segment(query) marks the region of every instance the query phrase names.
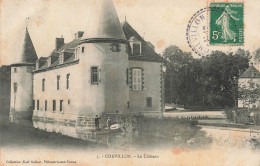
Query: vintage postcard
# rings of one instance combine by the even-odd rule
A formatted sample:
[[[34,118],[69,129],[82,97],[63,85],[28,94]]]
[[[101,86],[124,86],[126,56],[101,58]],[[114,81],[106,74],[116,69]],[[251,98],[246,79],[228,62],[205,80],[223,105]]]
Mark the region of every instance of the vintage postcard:
[[[199,166],[260,166],[260,1],[252,0],[108,0],[0,0],[0,165],[6,166],[27,165],[78,166],[142,165]]]

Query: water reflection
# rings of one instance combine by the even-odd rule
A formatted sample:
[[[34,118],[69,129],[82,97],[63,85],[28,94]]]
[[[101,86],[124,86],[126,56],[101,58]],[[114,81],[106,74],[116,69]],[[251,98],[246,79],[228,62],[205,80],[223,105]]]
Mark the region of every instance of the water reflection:
[[[86,127],[82,127],[75,125],[71,123],[53,122],[47,122],[40,119],[38,120],[33,119],[33,127],[50,132],[60,133],[67,136],[84,140],[90,141],[94,143],[102,144],[106,145],[110,147],[124,149],[134,148],[139,149],[145,149],[161,147],[173,147],[171,148],[182,147],[192,148],[201,147],[206,147],[212,145],[212,142],[223,144],[223,141],[221,141],[226,134],[226,138],[227,137],[224,141],[225,144],[227,139],[230,145],[232,140],[237,146],[238,144],[235,140],[239,139],[235,136],[233,141],[229,135],[231,131],[227,131],[216,129],[205,129],[205,128],[197,130],[191,137],[187,137],[187,133],[181,134],[177,133],[174,137],[168,138],[161,136],[148,135],[142,131],[132,130],[111,131],[105,130],[98,131]],[[252,141],[248,138],[238,142],[245,144],[249,143],[254,146],[250,148],[253,149],[260,143]]]

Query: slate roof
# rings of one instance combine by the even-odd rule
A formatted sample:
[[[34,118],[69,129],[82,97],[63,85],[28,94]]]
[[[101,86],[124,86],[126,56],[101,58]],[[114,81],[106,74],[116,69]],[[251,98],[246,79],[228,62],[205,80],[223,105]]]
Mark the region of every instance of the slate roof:
[[[93,31],[89,31],[89,32],[84,34],[82,38],[83,42],[85,39],[86,41],[91,40],[104,40],[102,39],[111,40],[120,40],[125,41],[126,39],[121,27],[119,19],[115,8],[112,0],[99,0],[98,3],[102,3],[100,5],[100,9],[95,13],[99,16],[98,17],[93,25]]]
[[[142,52],[141,50],[142,55],[132,55],[129,42],[128,43],[128,48],[129,48],[128,52],[129,56],[129,60],[144,61],[157,62],[161,62],[165,60],[153,50],[152,45],[151,43],[147,42],[130,26],[128,22],[124,22],[121,26],[124,34],[127,40],[128,41],[132,40],[136,40],[136,39],[141,42]],[[44,60],[42,56],[39,60],[41,60],[43,64],[42,64],[38,70],[43,70],[49,68],[52,68],[63,64],[60,64],[59,63],[59,57],[60,53],[63,53],[68,55],[66,56],[70,58],[64,59],[63,65],[64,64],[67,64],[78,60],[75,59],[75,50],[76,48],[80,43],[82,39],[80,38],[76,38],[70,42],[65,44],[58,49],[57,51],[54,49],[49,56],[53,58],[51,64],[48,68],[47,64],[47,58],[49,57],[44,57]]]
[[[52,68],[60,65],[68,64],[75,61],[79,61],[76,59],[75,58],[75,50],[78,45],[79,45],[80,39],[81,38],[77,38],[72,41],[68,43],[67,43],[62,46],[56,51],[56,49],[54,49],[48,57],[44,57],[46,59],[42,59],[41,60],[42,56],[39,60],[45,61],[43,65],[39,67],[36,71],[44,70],[48,68],[50,68]],[[65,59],[65,56],[64,58],[64,62],[61,64],[59,62],[59,57],[61,53],[63,53],[66,55],[63,55],[70,58]],[[48,63],[47,60],[48,58],[52,58],[51,61],[52,61],[50,66],[48,67],[47,64]]]
[[[59,48],[57,52],[67,52],[74,53],[76,47],[78,46],[81,39],[79,38],[77,38],[72,41],[66,44],[65,44]]]
[[[31,63],[31,64],[35,63],[38,58],[34,47],[30,36],[27,27],[26,30],[23,44],[22,51],[20,55],[15,61],[13,64],[26,64]]]
[[[260,73],[254,66],[250,66],[245,72],[241,74],[240,78],[260,78]]]
[[[128,53],[129,51],[129,60],[149,61],[160,62],[162,62],[164,59],[154,51],[152,47],[148,45],[146,41],[135,31],[127,21],[126,21],[122,23],[122,28],[126,37],[127,40],[131,40],[133,36],[141,42],[141,53],[143,54],[139,55],[133,55],[129,49]],[[130,48],[130,44],[129,47],[127,48]]]

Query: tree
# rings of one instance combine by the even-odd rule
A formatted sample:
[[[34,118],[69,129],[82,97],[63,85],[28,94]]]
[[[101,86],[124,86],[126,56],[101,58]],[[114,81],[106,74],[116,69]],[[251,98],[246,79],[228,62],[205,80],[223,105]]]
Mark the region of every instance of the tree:
[[[163,57],[167,60],[166,64],[165,93],[165,98],[166,102],[173,103],[183,104],[186,106],[199,106],[215,108],[231,107],[237,105],[238,91],[238,78],[249,66],[249,61],[251,56],[249,51],[246,51],[242,49],[238,49],[235,53],[226,54],[220,51],[214,51],[208,56],[197,59],[193,58],[191,54],[183,51],[176,46],[168,46],[163,53]]]
[[[249,109],[250,109],[250,105],[256,103],[259,99],[260,98],[259,93],[260,92],[259,87],[260,89],[259,85],[256,84],[252,78],[246,82],[248,83],[246,84],[240,84],[239,86],[238,95],[238,99],[242,101],[243,105],[244,106],[245,106]]]
[[[167,47],[163,53],[163,57],[167,60],[166,65],[165,63],[166,69],[165,88],[166,102],[175,103],[184,104],[184,98],[187,90],[186,89],[186,83],[185,79],[187,68],[188,65],[192,62],[193,58],[190,53],[184,52],[176,46],[170,45],[172,46]]]
[[[238,86],[237,83],[239,76],[248,68],[249,58],[249,53],[243,50],[239,50],[234,54],[232,53],[226,54],[220,51],[216,51],[212,52],[209,56],[202,58],[203,64],[204,77],[205,95],[205,105],[212,107],[228,107],[235,106],[236,104]]]
[[[254,53],[254,60],[256,60],[260,61],[260,48],[258,48]]]
[[[0,111],[1,111],[0,113],[2,113],[6,115],[8,115],[10,108],[10,98],[11,80],[11,67],[9,66],[4,65],[0,67]]]

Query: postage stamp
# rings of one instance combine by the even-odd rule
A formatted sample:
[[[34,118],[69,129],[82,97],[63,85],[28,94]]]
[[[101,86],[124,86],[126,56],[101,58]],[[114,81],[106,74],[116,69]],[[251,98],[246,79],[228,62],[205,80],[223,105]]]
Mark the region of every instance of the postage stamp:
[[[244,4],[242,3],[217,3],[213,2],[215,3],[210,3],[210,12],[209,37],[209,41],[210,45],[226,44],[237,45],[243,45],[244,43]],[[214,10],[214,9],[218,9],[219,10]]]
[[[218,46],[240,46],[244,45],[244,2],[212,2],[208,4],[208,7],[198,10],[190,19],[186,29],[186,39],[190,48],[199,56],[204,56],[208,55],[211,51],[216,50]]]

